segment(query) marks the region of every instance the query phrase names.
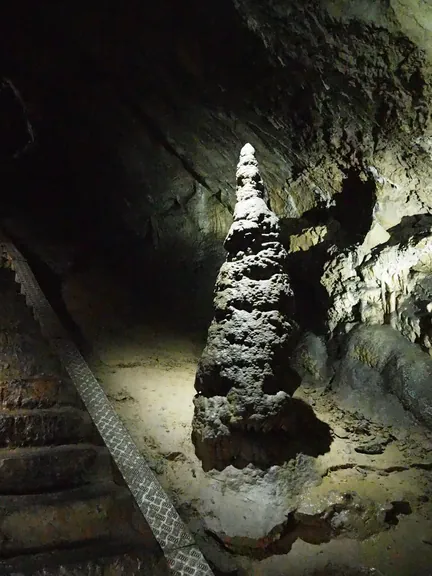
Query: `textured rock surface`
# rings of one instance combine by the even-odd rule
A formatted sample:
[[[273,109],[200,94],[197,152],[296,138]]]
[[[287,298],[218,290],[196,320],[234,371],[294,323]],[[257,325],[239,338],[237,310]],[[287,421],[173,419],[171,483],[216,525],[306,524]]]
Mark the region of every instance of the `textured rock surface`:
[[[213,490],[206,488],[201,505],[207,534],[211,535],[229,551],[232,559],[236,554],[262,561],[244,563],[246,575],[260,569],[266,574],[283,574],[289,567],[294,574],[299,565],[306,575],[304,554],[321,556],[329,552],[333,562],[353,555],[349,562],[352,567],[355,558],[369,566],[383,566],[393,558],[381,541],[398,552],[406,565],[396,571],[405,576],[409,571],[404,542],[420,542],[425,530],[430,531],[430,461],[431,433],[420,426],[413,426],[412,420],[399,404],[400,413],[392,410],[391,403],[382,402],[388,408],[385,414],[374,412],[372,403],[372,419],[364,414],[362,398],[346,412],[341,405],[341,397],[328,390],[300,387],[296,394],[313,405],[318,415],[331,426],[333,439],[329,452],[316,458],[301,455],[280,466],[274,466],[267,470],[257,470],[252,464],[240,470],[228,466],[223,472],[212,471],[209,476],[215,480]],[[429,547],[418,544],[418,553],[431,554]],[[362,551],[360,555],[355,550],[359,542]],[[334,546],[327,547],[323,544],[333,542]],[[300,542],[313,544],[306,548]],[[347,567],[341,574],[350,574]]]
[[[0,574],[10,576],[136,576],[143,575],[165,576],[169,573],[167,568],[163,563],[156,561],[153,557],[145,555],[123,554],[116,557],[101,557],[96,560],[84,561],[79,561],[78,558],[83,555],[82,552],[73,551],[73,552],[65,552],[62,556],[58,557],[41,554],[31,560],[27,567],[17,566],[11,561],[7,568],[8,572],[3,572],[0,567]]]
[[[83,266],[97,241],[103,246],[94,258],[103,257],[115,266],[113,276],[128,273],[142,300],[165,311],[171,302],[184,308],[189,323],[210,308],[213,281],[223,256],[219,248],[230,224],[235,200],[235,183],[230,176],[240,142],[251,141],[259,153],[273,211],[281,218],[301,326],[321,334],[327,322],[328,295],[319,282],[326,262],[342,252],[341,273],[358,274],[357,245],[361,244],[365,259],[374,247],[373,259],[387,250],[399,262],[400,251],[392,252],[393,229],[410,217],[431,212],[431,82],[430,1],[404,0],[375,1],[291,0],[221,0],[217,2],[160,0],[151,7],[139,0],[99,9],[78,3],[37,3],[21,0],[2,4],[11,11],[2,18],[3,67],[11,71],[38,125],[36,154],[10,178],[10,199],[20,217],[24,206],[52,246],[68,231],[75,245],[77,265]],[[395,477],[410,484],[412,470],[427,472],[428,462],[394,463],[358,459],[366,455],[346,445],[338,465],[329,462],[328,470],[338,488],[346,480],[364,488],[363,474],[382,475],[383,494]],[[389,321],[427,348],[419,286],[425,282],[412,267],[401,291],[397,279],[389,278]],[[387,313],[387,298],[377,298],[377,280],[360,278],[359,284],[372,284],[371,295],[356,301],[369,320]],[[303,367],[322,375],[326,351],[312,343],[313,355],[303,354]],[[388,452],[392,449],[378,436],[355,445],[355,449]],[[429,543],[405,556],[422,560],[430,572]],[[408,329],[402,321],[400,302],[406,310],[414,300],[414,310],[408,310]],[[384,572],[401,575],[402,557]],[[294,560],[292,571],[281,564],[272,573],[294,573],[299,568]],[[388,274],[387,263],[379,261],[374,272]],[[330,298],[346,292],[336,273],[336,292]],[[346,300],[357,299],[356,284]],[[355,305],[346,312],[360,317]],[[395,548],[399,551],[406,539],[400,538]],[[405,565],[405,574],[412,574],[412,566]],[[392,299],[400,294],[397,307]]]
[[[312,384],[319,388],[327,385],[333,374],[333,369],[327,350],[326,341],[323,337],[319,337],[312,333],[308,332],[303,334],[291,356],[290,365],[302,378],[302,385]]]
[[[370,410],[375,412],[375,417],[379,419],[381,410],[385,408],[386,402],[390,408],[392,401],[391,397],[382,399],[382,391],[394,394],[401,402],[405,408],[411,412],[420,420],[432,428],[432,359],[415,345],[407,341],[395,330],[389,326],[361,326],[351,331],[343,353],[343,357],[332,385],[337,390],[339,386],[343,389],[351,388],[364,398],[364,404],[370,406]]]
[[[225,240],[225,247],[228,253],[227,260],[222,266],[216,282],[214,303],[215,317],[209,329],[207,343],[198,366],[195,385],[198,394],[194,400],[193,442],[205,469],[215,468],[222,469],[230,463],[240,467],[250,462],[266,467],[284,457],[300,439],[301,433],[297,420],[308,414],[299,408],[296,416],[296,403],[290,398],[299,383],[298,377],[289,367],[289,355],[292,350],[296,329],[291,320],[293,313],[293,297],[286,268],[287,254],[281,243],[278,220],[267,204],[267,197],[252,146],[248,144],[242,148],[237,169],[237,202],[234,213],[234,221]]]

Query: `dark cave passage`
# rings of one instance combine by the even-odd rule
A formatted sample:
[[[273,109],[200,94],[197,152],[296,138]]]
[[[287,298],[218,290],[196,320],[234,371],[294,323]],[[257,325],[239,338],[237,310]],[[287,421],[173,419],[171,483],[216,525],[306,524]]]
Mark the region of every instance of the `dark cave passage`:
[[[363,241],[372,224],[373,216],[373,210],[376,200],[376,183],[371,179],[362,179],[356,169],[351,169],[346,176],[341,193],[335,197],[336,204],[333,210],[334,218],[341,224],[345,234],[347,244],[350,245]]]

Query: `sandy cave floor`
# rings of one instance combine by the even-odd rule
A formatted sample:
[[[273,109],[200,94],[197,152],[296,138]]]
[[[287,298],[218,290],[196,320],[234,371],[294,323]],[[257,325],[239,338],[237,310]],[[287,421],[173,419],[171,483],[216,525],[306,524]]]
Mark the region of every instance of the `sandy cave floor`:
[[[192,530],[205,554],[222,572],[256,576],[351,574],[381,574],[387,576],[432,575],[432,435],[410,420],[385,427],[341,409],[327,391],[303,387],[296,394],[312,404],[317,415],[332,427],[334,438],[329,452],[312,463],[298,461],[296,468],[276,468],[267,474],[255,470],[238,471],[230,467],[223,472],[203,473],[190,439],[196,364],[203,345],[202,336],[185,330],[180,333],[166,324],[147,323],[139,318],[128,305],[127,289],[115,283],[104,270],[93,269],[69,277],[63,287],[64,300],[71,315],[92,347],[92,353],[88,360],[115,408]],[[316,526],[313,513],[319,508],[334,503],[336,493],[354,492],[365,501],[374,503],[374,513],[365,512],[360,522],[353,518],[353,534],[364,539],[345,537],[328,540]],[[287,520],[287,511],[300,504],[307,520],[294,539],[287,529],[275,544],[272,554],[266,559],[262,550],[269,543],[264,537]],[[383,531],[376,519],[376,510],[387,501],[400,503]],[[354,450],[359,443],[372,442],[378,438],[387,445],[382,454],[364,454]],[[217,539],[229,535],[238,554],[223,548]]]

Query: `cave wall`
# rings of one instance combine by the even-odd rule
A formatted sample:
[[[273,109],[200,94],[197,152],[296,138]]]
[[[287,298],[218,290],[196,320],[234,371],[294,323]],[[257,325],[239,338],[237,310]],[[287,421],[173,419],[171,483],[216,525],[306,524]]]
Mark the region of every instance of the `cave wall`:
[[[193,0],[180,4],[165,0],[150,8],[137,0],[102,10],[78,2],[34,3],[23,0],[4,5],[2,44],[3,69],[22,91],[36,128],[39,145],[20,170],[20,191],[30,211],[53,230],[67,231],[84,250],[95,241],[113,250],[113,257],[131,264],[144,280],[151,266],[154,291],[167,301],[176,297],[162,280],[168,273],[183,296],[183,305],[208,319],[213,282],[223,257],[222,241],[231,223],[235,196],[233,172],[240,146],[248,141],[254,144],[274,211],[282,219],[287,246],[292,256],[292,281],[300,296],[297,310],[303,326],[316,328],[321,324],[323,295],[318,284],[329,246],[346,247],[365,241],[369,248],[388,240],[388,230],[399,224],[403,217],[429,212],[432,202],[431,35],[427,18],[429,3],[316,1],[296,2],[245,0],[222,0],[215,8]]]

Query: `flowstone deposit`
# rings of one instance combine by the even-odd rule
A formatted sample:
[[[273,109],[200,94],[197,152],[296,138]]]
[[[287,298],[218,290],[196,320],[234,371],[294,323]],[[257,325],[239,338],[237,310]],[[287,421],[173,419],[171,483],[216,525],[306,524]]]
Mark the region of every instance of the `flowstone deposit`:
[[[239,468],[251,463],[263,466],[282,461],[294,453],[299,430],[306,423],[313,436],[321,427],[308,407],[290,398],[299,383],[299,377],[289,368],[288,361],[297,330],[291,320],[293,313],[293,296],[286,268],[287,253],[281,243],[278,219],[268,206],[268,198],[260,174],[252,145],[246,144],[241,151],[237,172],[237,200],[233,223],[224,243],[229,256],[221,268],[216,282],[214,302],[214,319],[209,330],[207,343],[197,370],[195,388],[198,393],[194,400],[193,439],[198,457],[202,460],[204,469],[222,469],[231,463]],[[325,449],[325,433],[318,444],[313,441],[307,451],[314,453]]]

